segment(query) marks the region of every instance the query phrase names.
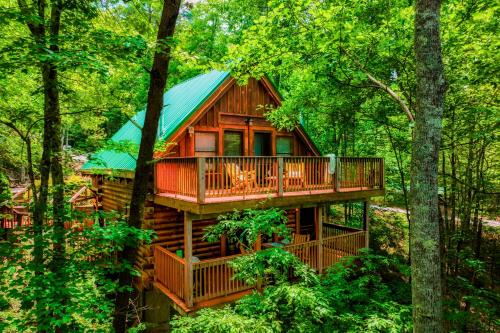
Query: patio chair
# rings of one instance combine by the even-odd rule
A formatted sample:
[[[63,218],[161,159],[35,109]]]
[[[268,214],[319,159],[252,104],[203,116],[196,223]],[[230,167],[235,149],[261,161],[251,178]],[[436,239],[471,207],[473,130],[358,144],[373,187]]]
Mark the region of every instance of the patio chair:
[[[284,186],[287,187],[294,185],[298,186],[302,188],[305,184],[305,162],[285,162],[284,167],[285,171],[284,172]]]
[[[310,247],[306,246],[307,247],[300,247],[295,249],[294,254],[304,263],[311,266],[311,251]],[[293,236],[292,240],[292,244],[295,245],[304,244],[310,241],[310,235],[308,234],[299,234],[295,233],[291,236]]]
[[[234,163],[226,163],[225,165],[226,173],[228,174],[231,181],[231,189],[250,189],[253,187],[257,187],[256,174],[255,170],[243,171],[240,168],[238,164]]]
[[[300,234],[294,233],[293,235],[292,244],[298,244],[305,243],[310,241],[310,235],[308,234]]]

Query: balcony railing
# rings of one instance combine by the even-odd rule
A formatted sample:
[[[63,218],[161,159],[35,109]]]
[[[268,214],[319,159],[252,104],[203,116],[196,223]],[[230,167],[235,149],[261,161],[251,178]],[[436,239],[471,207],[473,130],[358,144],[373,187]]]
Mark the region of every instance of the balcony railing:
[[[228,263],[243,254],[205,260],[192,264],[192,274],[187,275],[193,281],[186,280],[186,264],[184,259],[180,258],[173,253],[157,245],[154,249],[155,257],[155,281],[168,291],[170,297],[175,297],[185,304],[189,304],[188,299],[196,305],[201,302],[238,293],[253,288],[240,281],[233,278],[234,272]],[[351,228],[355,231],[348,232],[344,230],[338,235],[299,244],[291,244],[284,247],[285,250],[295,255],[303,262],[318,272],[320,272],[339,261],[342,257],[356,255],[360,249],[366,246],[366,231]]]
[[[263,196],[279,197],[289,195],[293,195],[361,190],[382,189],[384,185],[383,158],[359,158],[343,157],[332,159],[325,157],[188,157],[186,158],[167,158],[156,163],[155,173],[156,193],[159,193],[199,203],[214,202],[226,197],[240,197],[249,198]]]

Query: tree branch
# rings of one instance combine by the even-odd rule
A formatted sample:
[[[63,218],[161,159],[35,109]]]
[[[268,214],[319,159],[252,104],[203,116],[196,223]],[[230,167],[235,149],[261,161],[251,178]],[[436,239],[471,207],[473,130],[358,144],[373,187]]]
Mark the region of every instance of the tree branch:
[[[388,93],[391,98],[398,103],[407,116],[409,121],[413,122],[415,120],[413,115],[406,103],[399,95],[388,86],[374,77],[357,59],[349,54],[346,49],[342,48],[341,47],[341,51],[349,58],[353,61],[357,68],[363,72],[367,76],[369,80],[375,84],[379,89],[383,90]]]

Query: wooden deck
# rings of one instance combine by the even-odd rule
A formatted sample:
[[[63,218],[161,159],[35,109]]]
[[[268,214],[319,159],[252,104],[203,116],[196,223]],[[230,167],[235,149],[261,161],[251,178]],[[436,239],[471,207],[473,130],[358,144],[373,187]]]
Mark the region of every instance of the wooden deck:
[[[382,158],[352,158],[342,157],[335,159],[319,157],[191,157],[189,158],[167,158],[157,163],[155,170],[155,203],[199,214],[219,213],[236,208],[240,209],[250,207],[264,200],[271,206],[299,205],[313,203],[363,199],[384,194],[384,164]]]
[[[186,261],[173,253],[159,246],[154,246],[155,266],[155,286],[169,297],[174,303],[177,310],[182,313],[187,313],[205,307],[233,301],[250,292],[253,287],[247,285],[241,281],[233,279],[233,271],[229,264],[230,261],[242,255],[241,254],[225,257],[210,259],[192,263],[192,271],[186,271]],[[286,245],[284,249],[295,255],[303,262],[321,274],[325,269],[338,262],[342,257],[356,255],[360,249],[367,246],[366,231],[349,228],[341,228],[334,231],[322,232],[327,235],[331,232],[329,237],[300,244]]]

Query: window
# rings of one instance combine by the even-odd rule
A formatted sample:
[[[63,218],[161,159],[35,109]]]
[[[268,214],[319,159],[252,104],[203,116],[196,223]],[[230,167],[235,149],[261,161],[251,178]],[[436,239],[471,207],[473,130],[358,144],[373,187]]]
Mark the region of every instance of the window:
[[[242,132],[229,131],[225,131],[224,134],[224,156],[241,156],[243,155],[242,150],[242,145],[243,137]]]
[[[216,156],[217,148],[217,133],[203,132],[195,132],[195,156],[203,157]]]
[[[292,137],[277,137],[276,140],[276,155],[279,156],[292,156],[293,151],[292,148]]]

